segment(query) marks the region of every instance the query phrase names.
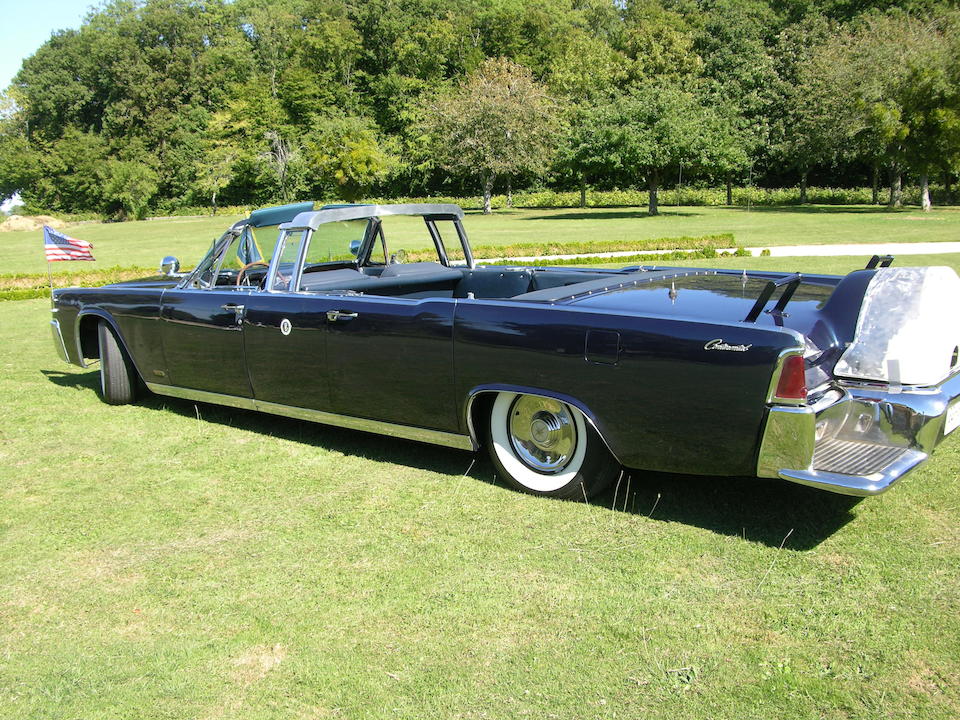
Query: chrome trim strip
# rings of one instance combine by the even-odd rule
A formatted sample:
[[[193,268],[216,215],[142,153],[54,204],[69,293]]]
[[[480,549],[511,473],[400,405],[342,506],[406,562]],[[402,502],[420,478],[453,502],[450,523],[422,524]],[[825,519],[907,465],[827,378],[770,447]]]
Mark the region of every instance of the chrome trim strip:
[[[69,363],[69,359],[58,320],[53,318],[50,322],[51,329],[53,336],[55,347],[60,358],[65,362]]]
[[[390,436],[465,450],[476,450],[470,438],[459,434],[342,415],[309,409],[204,391],[152,383],[147,383],[148,388],[155,393],[185,399],[195,400],[262,412],[329,425]]]
[[[915,450],[907,450],[903,456],[880,471],[866,476],[857,476],[812,470],[780,470],[779,477],[788,481],[846,495],[865,497],[879,494],[885,491],[895,482],[926,460],[928,454]]]
[[[283,416],[351,429],[374,433],[465,450],[474,450],[473,445],[467,436],[424,428],[396,424],[368,419],[349,416],[261,401],[253,401],[257,410]]]
[[[306,229],[317,230],[319,225],[330,222],[358,219],[365,219],[390,215],[432,215],[447,216],[458,219],[463,217],[463,211],[458,205],[450,204],[390,204],[386,205],[354,205],[346,207],[324,209],[304,212],[294,217],[292,221],[280,225],[279,230],[286,230]]]
[[[194,400],[244,409],[256,410],[253,398],[245,398],[217,393],[162,384],[144,382],[152,393],[184,399]]]

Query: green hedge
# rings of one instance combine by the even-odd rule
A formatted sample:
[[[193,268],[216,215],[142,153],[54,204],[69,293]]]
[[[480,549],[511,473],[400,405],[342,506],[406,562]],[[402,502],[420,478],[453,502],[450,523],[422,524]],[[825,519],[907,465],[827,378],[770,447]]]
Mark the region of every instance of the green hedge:
[[[478,246],[472,248],[474,258],[502,258],[548,256],[555,255],[600,253],[626,251],[720,248],[732,247],[736,244],[733,234],[724,233],[695,237],[682,237],[620,241],[595,241],[556,243],[522,243],[499,246]],[[462,259],[462,252],[454,252],[450,255],[456,259]],[[418,259],[429,259],[425,253],[416,253]]]
[[[55,287],[94,287],[156,275],[156,270],[137,266],[129,267],[114,266],[105,269],[53,275],[52,280]],[[50,296],[50,281],[46,273],[19,274],[0,275],[0,301],[30,299]]]
[[[743,248],[737,248],[732,252],[718,252],[716,248],[701,248],[690,250],[676,250],[672,252],[611,257],[592,257],[574,258],[559,260],[550,260],[546,262],[530,261],[507,261],[501,264],[512,266],[536,267],[545,266],[579,266],[621,264],[637,264],[648,265],[652,262],[666,260],[709,259],[724,257],[750,257],[750,252]]]
[[[672,206],[726,206],[726,191],[724,187],[705,188],[684,187],[677,189],[660,189],[658,198],[660,207],[666,211]],[[801,205],[799,187],[783,188],[735,187],[732,191],[733,206],[780,206]],[[579,208],[580,191],[563,191],[541,190],[517,192],[513,194],[513,206],[517,208]],[[807,191],[807,204],[836,205],[871,205],[873,191],[869,188],[832,188],[810,187]],[[618,207],[646,207],[648,203],[648,191],[637,189],[598,191],[589,190],[586,195],[587,207],[595,208]],[[373,203],[404,203],[411,202],[452,203],[468,209],[479,209],[483,204],[480,196],[460,197],[435,196],[437,197],[373,198],[366,201]],[[904,187],[903,199],[905,204],[920,205],[920,192],[918,187]],[[933,203],[947,204],[946,193],[940,188],[932,188]],[[506,208],[506,195],[494,195],[491,204],[494,209]],[[887,190],[881,187],[879,199],[884,203]]]

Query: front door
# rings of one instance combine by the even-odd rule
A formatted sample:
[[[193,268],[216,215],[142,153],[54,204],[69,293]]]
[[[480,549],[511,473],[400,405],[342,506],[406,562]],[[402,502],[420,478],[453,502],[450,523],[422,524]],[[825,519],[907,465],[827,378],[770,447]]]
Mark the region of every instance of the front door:
[[[251,293],[249,289],[225,287],[204,289],[189,288],[166,290],[163,295],[160,316],[162,341],[169,383],[175,386],[234,396],[251,397],[252,393],[245,366],[242,322]]]

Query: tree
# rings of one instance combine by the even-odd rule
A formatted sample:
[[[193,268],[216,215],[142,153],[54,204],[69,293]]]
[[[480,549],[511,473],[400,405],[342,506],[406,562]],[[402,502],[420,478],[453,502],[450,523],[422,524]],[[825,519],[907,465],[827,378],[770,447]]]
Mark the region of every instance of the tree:
[[[282,202],[289,202],[298,189],[302,179],[303,161],[302,150],[297,142],[289,140],[276,131],[269,131],[264,135],[269,147],[259,155],[261,161],[275,179]]]
[[[110,160],[102,171],[103,195],[108,204],[119,205],[119,215],[126,219],[144,219],[150,201],[158,189],[159,176],[153,169],[144,164],[132,161]]]
[[[649,193],[648,210],[651,215],[658,215],[658,191],[663,177],[668,170],[682,166],[694,172],[701,170],[722,170],[747,160],[744,145],[728,117],[707,105],[694,93],[677,85],[649,83],[612,102],[595,107],[585,118],[585,130],[578,155],[587,165],[630,180],[642,177],[646,179]]]
[[[889,207],[897,207],[902,203],[901,178],[905,169],[913,169],[920,175],[921,185],[926,188],[929,172],[948,158],[960,157],[960,78],[955,60],[957,45],[953,14],[937,19],[920,19],[901,13],[868,16],[852,31],[835,34],[814,53],[804,68],[805,85],[815,91],[808,95],[808,102],[820,105],[823,125],[843,133],[837,142],[855,150],[862,156],[881,159],[888,167],[890,183]],[[924,188],[922,204],[926,209],[930,206],[928,192]]]
[[[432,138],[432,147],[443,168],[481,179],[483,191],[483,213],[489,215],[494,181],[498,176],[542,172],[547,166],[555,148],[560,124],[554,103],[543,86],[535,81],[528,69],[504,58],[494,58],[486,61],[457,89],[437,95],[425,109],[424,131]]]
[[[376,182],[385,177],[400,164],[398,158],[386,149],[372,122],[368,119],[353,116],[316,119],[312,134],[306,141],[306,154],[311,167],[320,181],[334,187],[341,198],[349,202],[355,202]]]

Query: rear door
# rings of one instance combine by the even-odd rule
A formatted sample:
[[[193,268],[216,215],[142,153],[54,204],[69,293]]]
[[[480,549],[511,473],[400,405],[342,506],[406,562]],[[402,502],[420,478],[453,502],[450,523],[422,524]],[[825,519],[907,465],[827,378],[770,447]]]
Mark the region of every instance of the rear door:
[[[451,298],[417,299],[343,295],[316,299],[325,307],[327,339],[326,348],[331,407],[336,413],[453,432],[460,431],[455,412],[453,365],[453,324],[456,302]]]

